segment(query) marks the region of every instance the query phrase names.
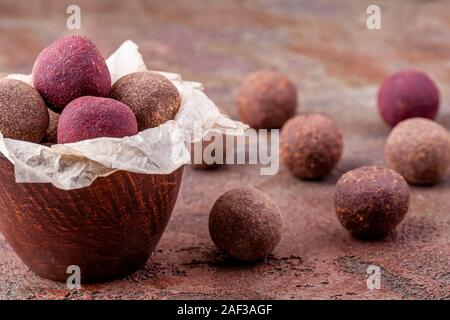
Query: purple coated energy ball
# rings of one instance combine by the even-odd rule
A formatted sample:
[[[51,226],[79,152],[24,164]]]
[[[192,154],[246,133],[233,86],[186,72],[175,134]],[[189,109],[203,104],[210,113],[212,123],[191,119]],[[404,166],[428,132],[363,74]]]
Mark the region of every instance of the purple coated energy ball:
[[[111,77],[105,61],[96,47],[90,40],[83,36],[77,35],[71,35],[62,38],[52,43],[40,53],[33,67],[33,82],[34,86],[41,95],[55,112],[61,113],[65,106],[73,100],[83,96],[90,96],[107,97],[111,88]]]
[[[60,116],[57,132],[58,140],[58,144],[70,143],[90,139],[102,137],[109,137],[120,138],[137,134],[138,130],[136,118],[133,112],[127,106],[120,102],[112,99],[88,96],[86,97],[81,97],[68,104]]]
[[[436,86],[430,78],[422,72],[411,70],[406,70],[393,74],[384,80],[378,92],[378,108],[382,117],[389,125],[394,126],[399,122],[406,119],[416,117],[422,117],[432,119],[436,117],[439,107],[439,92]]]

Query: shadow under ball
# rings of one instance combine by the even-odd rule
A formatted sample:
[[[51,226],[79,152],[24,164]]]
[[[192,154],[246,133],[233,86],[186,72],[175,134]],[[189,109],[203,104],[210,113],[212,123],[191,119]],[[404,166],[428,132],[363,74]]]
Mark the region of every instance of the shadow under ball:
[[[36,274],[45,278],[66,282],[68,277],[67,268],[71,265],[80,266],[82,283],[105,281],[126,275],[141,267],[147,260],[155,248],[170,218],[178,193],[182,177],[183,167],[168,175],[146,175],[120,171],[94,181],[92,185],[85,188],[67,191],[61,190],[49,184],[36,183],[32,184],[15,183],[14,166],[4,157],[0,155],[0,230],[19,257]]]

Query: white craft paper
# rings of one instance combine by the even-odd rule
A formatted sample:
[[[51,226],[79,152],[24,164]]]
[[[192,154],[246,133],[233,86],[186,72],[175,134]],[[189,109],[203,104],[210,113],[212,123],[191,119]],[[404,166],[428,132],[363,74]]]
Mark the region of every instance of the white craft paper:
[[[243,135],[247,126],[220,113],[216,105],[202,92],[203,88],[201,83],[183,80],[179,74],[156,71],[167,77],[179,90],[181,97],[181,106],[174,120],[166,122],[158,127],[145,130],[134,136],[122,138],[99,138],[61,145],[56,144],[50,147],[29,142],[5,138],[0,134],[0,152],[14,164],[16,183],[50,183],[59,189],[70,190],[89,186],[96,178],[106,176],[118,170],[124,170],[137,173],[148,174],[169,174],[190,161],[190,154],[185,145],[201,140],[210,131],[231,135]],[[113,83],[123,76],[127,74],[139,71],[148,71],[136,44],[128,39],[106,61]],[[31,75],[13,74],[7,77],[33,84]]]

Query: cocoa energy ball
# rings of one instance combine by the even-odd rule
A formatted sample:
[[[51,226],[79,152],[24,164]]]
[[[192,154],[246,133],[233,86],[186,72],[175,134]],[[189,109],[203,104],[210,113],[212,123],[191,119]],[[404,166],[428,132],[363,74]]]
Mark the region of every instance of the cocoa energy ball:
[[[420,71],[406,70],[393,74],[384,80],[379,90],[378,97],[378,108],[382,117],[389,125],[394,126],[399,122],[408,118],[421,117],[432,119],[436,117],[439,107],[439,93],[437,87],[427,75]]]
[[[294,176],[304,179],[316,179],[321,178],[329,174],[334,168],[340,159],[343,151],[343,140],[340,131],[331,119],[323,115],[317,114],[305,114],[295,116],[286,122],[281,131],[280,140],[280,153],[282,161]]]
[[[254,261],[262,259],[273,251],[281,239],[282,223],[280,210],[272,199],[264,193],[254,188],[248,187],[232,189],[219,197],[212,208],[209,219],[209,232],[214,243],[221,249],[234,258],[245,261]]]
[[[236,104],[241,120],[255,129],[264,129],[281,128],[284,123],[295,114],[297,107],[297,90],[294,84],[284,75],[278,72],[272,71],[257,71],[249,76],[242,84],[238,90],[235,100]]]
[[[181,102],[181,98],[177,89],[166,77],[154,72],[137,72],[125,76],[119,79],[113,86],[110,95],[110,97],[119,101],[127,105],[135,113],[138,124],[139,131],[159,126],[169,120],[173,120],[180,107]]]
[[[191,144],[190,152],[191,154],[191,162],[190,166],[195,169],[202,170],[216,169],[226,162],[226,135],[217,136],[217,137],[221,137],[222,141],[220,142],[215,140],[216,136],[208,136],[204,140],[197,142]],[[201,156],[201,161],[197,161],[199,156]],[[199,155],[195,154],[198,152],[202,153]],[[217,151],[221,149],[221,152]],[[208,159],[204,158],[208,156]]]
[[[49,123],[49,117],[45,102],[39,94],[33,87],[22,81],[10,79],[0,79],[0,131],[5,138],[28,141],[37,143],[41,141],[47,130]]]
[[[414,118],[400,122],[391,132],[386,142],[384,153],[386,164],[400,173],[408,182],[420,184],[429,184],[438,182],[447,172],[450,165],[450,138],[447,130],[435,122],[431,120],[423,118]]]
[[[68,35],[52,43],[40,53],[33,67],[33,82],[34,86],[54,111],[61,113],[63,109],[68,103],[77,98],[83,96],[92,96],[107,97],[111,88],[111,77],[105,61],[96,47],[88,38],[78,35]]]
[[[132,111],[124,104],[113,99],[87,96],[79,98],[68,104],[60,116],[57,130],[58,144],[70,143],[90,139],[102,137],[109,137],[120,138],[137,134],[137,124],[136,119]]]
[[[353,236],[361,238],[375,238],[384,236],[397,226],[407,213],[409,205],[409,186],[400,174],[390,169],[378,166],[365,166],[349,171],[342,176],[337,183],[334,197],[336,214],[339,220],[345,228],[349,230]]]
[[[43,139],[43,142],[50,143],[57,143],[57,130],[60,114],[57,113],[48,108],[47,110],[49,115],[49,123],[47,131]]]

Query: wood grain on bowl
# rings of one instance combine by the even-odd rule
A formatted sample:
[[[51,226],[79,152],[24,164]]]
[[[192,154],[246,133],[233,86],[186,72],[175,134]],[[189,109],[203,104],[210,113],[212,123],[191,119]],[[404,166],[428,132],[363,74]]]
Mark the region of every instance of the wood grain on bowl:
[[[183,167],[168,175],[146,175],[120,171],[105,177],[97,179],[90,187],[67,191],[58,189],[50,184],[28,184],[16,183],[13,165],[0,154],[0,230],[20,258],[33,271],[42,277],[65,282],[68,276],[67,269],[70,265],[80,266],[82,282],[96,282],[119,277],[132,272],[144,264],[156,246],[170,218],[178,193],[183,172]]]

